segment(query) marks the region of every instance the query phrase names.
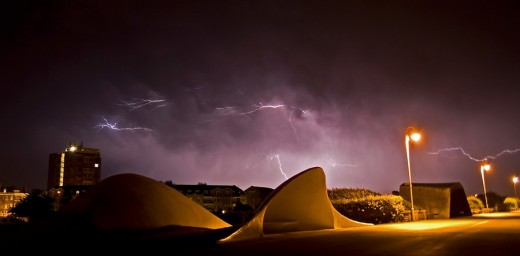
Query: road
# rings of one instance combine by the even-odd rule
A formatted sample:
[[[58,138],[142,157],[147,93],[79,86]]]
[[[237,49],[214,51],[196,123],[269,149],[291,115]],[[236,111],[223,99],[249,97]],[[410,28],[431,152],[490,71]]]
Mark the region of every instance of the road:
[[[481,214],[462,218],[442,220],[428,220],[410,223],[399,223],[342,229],[299,232],[267,236],[261,239],[250,241],[220,243],[214,246],[195,248],[189,252],[194,255],[260,255],[264,256],[275,255],[466,255],[470,256],[481,255],[520,255],[520,212],[514,213],[501,213]]]

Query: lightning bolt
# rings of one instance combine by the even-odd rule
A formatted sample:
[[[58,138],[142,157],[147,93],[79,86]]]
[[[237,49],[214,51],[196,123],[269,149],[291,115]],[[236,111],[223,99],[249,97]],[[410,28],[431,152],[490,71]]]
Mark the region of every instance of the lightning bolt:
[[[304,110],[298,107],[288,106],[284,104],[272,105],[264,105],[263,103],[259,102],[260,103],[251,105],[250,109],[246,111],[239,111],[240,109],[236,107],[230,106],[219,107],[215,108],[217,114],[222,116],[243,115],[250,115],[257,112],[264,110],[284,108],[286,111],[290,110],[288,119],[288,123],[289,123],[297,140],[299,141],[299,137],[297,133],[296,129],[292,121],[292,117],[295,111],[301,111],[302,114],[306,114],[309,110]]]
[[[299,110],[303,113],[306,113],[307,111],[296,107],[288,106],[284,104],[272,105],[264,105],[263,103],[259,102],[258,104],[254,104],[250,106],[251,110],[239,112],[237,107],[229,106],[221,107],[217,107],[215,108],[219,115],[224,115],[222,116],[231,115],[248,115],[266,109],[276,109],[281,108],[292,109],[291,114],[290,112],[291,117],[294,110]]]
[[[217,107],[216,110],[218,114],[224,116],[236,114],[236,108],[234,107]]]
[[[152,105],[154,110],[155,109],[166,106],[166,101],[163,99],[153,99],[133,98],[132,101],[122,101],[118,105],[126,107],[130,109],[130,111],[147,107],[152,107]],[[145,127],[125,127],[121,128],[117,126],[117,123],[110,123],[107,119],[103,117],[103,122],[98,123],[94,128],[102,129],[105,128],[117,131],[129,131],[133,132],[138,131],[151,131],[153,130]]]
[[[106,128],[118,131],[133,131],[131,132],[140,131],[152,131],[151,129],[143,127],[129,127],[121,128],[117,127],[117,123],[109,123],[107,119],[103,117],[104,123],[100,123],[95,126],[95,128],[99,128],[100,130],[104,128]]]
[[[154,109],[166,106],[165,101],[164,99],[146,99],[134,98],[132,102],[120,101],[123,103],[117,104],[126,107],[128,107],[131,111],[136,109],[143,108],[147,106],[150,106],[155,105]]]
[[[260,101],[259,104],[253,104],[252,107],[253,108],[252,110],[240,113],[237,114],[242,115],[248,115],[261,110],[266,109],[275,109],[279,108],[286,107],[286,106],[282,104],[276,105],[263,105]]]
[[[447,148],[438,150],[435,152],[428,152],[428,154],[437,155],[441,154],[443,152],[447,152],[458,151],[460,152],[469,159],[474,161],[479,162],[485,161],[489,159],[495,159],[507,153],[508,154],[512,154],[517,152],[520,151],[520,149],[515,149],[513,150],[507,149],[495,155],[489,155],[481,159],[479,159],[470,155],[469,153],[465,152],[463,148],[461,147],[456,147],[452,148]]]
[[[299,137],[295,128],[292,122],[292,116],[295,110],[300,110],[304,114],[307,112],[300,109],[292,109],[290,113],[288,121],[293,131],[293,133],[294,133],[297,140],[298,141],[299,141]]]
[[[251,115],[255,113],[267,110],[281,109],[285,110],[288,117],[288,122],[298,142],[299,141],[299,137],[297,133],[296,128],[293,122],[293,117],[295,112],[299,110],[302,115],[308,114],[308,110],[304,110],[300,108],[294,106],[290,106],[285,104],[265,104],[260,101],[254,100],[243,92],[241,91],[239,87],[236,87],[236,94],[246,99],[247,101],[253,103],[246,106],[218,106],[214,107],[214,113],[219,116],[242,116]],[[215,119],[210,119],[206,121],[215,121]],[[201,87],[196,89],[201,89]]]
[[[284,175],[285,179],[287,180],[288,178],[284,171],[283,170],[281,162],[279,155],[280,154],[274,154],[270,156],[271,161],[272,160],[275,158],[276,158],[278,163],[279,169],[282,175]]]
[[[342,166],[351,167],[358,167],[358,164],[344,164],[338,163],[333,159],[329,157],[330,158],[326,158],[325,161],[331,165],[333,167],[338,167],[336,166],[340,167]]]

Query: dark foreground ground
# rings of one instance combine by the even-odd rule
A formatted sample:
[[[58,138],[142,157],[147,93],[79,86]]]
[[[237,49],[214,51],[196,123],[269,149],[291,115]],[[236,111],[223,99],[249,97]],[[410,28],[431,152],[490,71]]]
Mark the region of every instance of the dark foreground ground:
[[[448,220],[429,220],[410,223],[398,223],[341,229],[295,232],[266,236],[253,240],[222,243],[218,241],[234,232],[235,228],[216,230],[196,230],[173,227],[147,232],[101,232],[64,228],[43,232],[30,226],[5,228],[0,234],[1,247],[4,252],[26,253],[35,251],[39,254],[68,254],[75,252],[84,254],[114,253],[118,255],[125,253],[166,253],[176,255],[260,255],[264,256],[279,255],[431,255],[467,255],[471,256],[486,255],[520,255],[520,213],[501,213],[499,214],[483,214]]]
[[[101,249],[103,251],[127,252],[131,253],[137,250],[155,251],[160,252],[166,248],[173,251],[186,252],[189,256],[193,250],[201,252],[218,246],[218,240],[226,237],[237,229],[233,228],[214,230],[190,228],[186,229],[180,227],[168,227],[157,230],[136,232],[134,231],[102,232],[87,228],[58,227],[50,228],[41,229],[41,226],[36,224],[4,224],[0,226],[0,250],[15,252],[31,252],[35,250],[39,252],[54,252],[58,254],[65,249],[73,249],[82,253],[99,253]]]

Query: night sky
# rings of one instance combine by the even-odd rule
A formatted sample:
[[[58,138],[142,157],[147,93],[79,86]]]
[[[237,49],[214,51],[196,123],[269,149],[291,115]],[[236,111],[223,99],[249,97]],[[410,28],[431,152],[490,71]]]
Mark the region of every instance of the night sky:
[[[117,1],[47,1],[7,0],[0,3],[0,84],[1,110],[0,184],[46,188],[49,154],[63,151],[70,142],[82,142],[85,147],[100,149],[102,160],[102,179],[120,173],[137,173],[157,180],[183,184],[236,185],[243,189],[253,186],[276,187],[292,176],[310,167],[319,166],[325,170],[328,187],[366,188],[381,193],[390,193],[408,180],[404,131],[412,125],[423,131],[423,141],[410,147],[412,181],[420,183],[461,182],[467,194],[484,193],[479,162],[486,157],[491,160],[492,170],[484,176],[488,190],[503,195],[514,195],[512,176],[520,174],[520,4],[501,1]]]

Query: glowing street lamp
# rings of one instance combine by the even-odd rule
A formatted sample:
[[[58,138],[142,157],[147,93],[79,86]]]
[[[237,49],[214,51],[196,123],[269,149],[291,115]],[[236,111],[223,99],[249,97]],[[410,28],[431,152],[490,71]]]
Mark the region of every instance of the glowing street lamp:
[[[489,208],[488,205],[487,195],[485,182],[484,175],[484,171],[489,171],[490,169],[490,164],[488,162],[484,161],[481,165],[480,168],[482,177],[484,192],[486,207],[487,208]]]
[[[518,181],[518,177],[514,176],[512,180],[514,185],[515,197],[518,198],[516,188],[516,184]]]
[[[414,208],[413,199],[412,184],[412,180],[410,162],[409,148],[410,140],[414,141],[415,142],[419,141],[421,138],[421,134],[413,127],[409,127],[406,129],[405,136],[405,141],[407,160],[408,166],[409,182],[410,192],[411,212],[411,221],[415,220],[414,219]]]

